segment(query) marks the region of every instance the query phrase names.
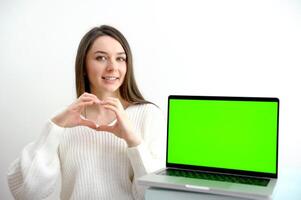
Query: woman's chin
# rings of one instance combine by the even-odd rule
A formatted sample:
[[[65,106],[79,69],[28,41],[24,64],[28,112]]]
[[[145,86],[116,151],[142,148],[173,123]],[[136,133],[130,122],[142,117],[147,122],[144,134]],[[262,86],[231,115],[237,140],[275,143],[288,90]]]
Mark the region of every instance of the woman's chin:
[[[109,93],[116,93],[119,89],[119,87],[114,86],[116,87],[112,86],[110,87],[104,87],[103,90],[104,92]]]

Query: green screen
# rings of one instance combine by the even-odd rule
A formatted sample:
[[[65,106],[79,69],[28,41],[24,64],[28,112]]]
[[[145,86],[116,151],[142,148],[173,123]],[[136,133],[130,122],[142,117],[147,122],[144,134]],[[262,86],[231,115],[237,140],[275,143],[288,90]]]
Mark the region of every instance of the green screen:
[[[169,99],[168,148],[168,163],[181,164],[229,169],[242,170],[267,173],[276,173],[277,151],[277,133],[278,103],[276,102],[212,100]]]

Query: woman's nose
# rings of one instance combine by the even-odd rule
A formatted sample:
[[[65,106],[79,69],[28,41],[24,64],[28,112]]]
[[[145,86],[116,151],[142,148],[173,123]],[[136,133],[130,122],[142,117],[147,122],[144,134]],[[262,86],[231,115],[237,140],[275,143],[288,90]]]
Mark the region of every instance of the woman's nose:
[[[109,59],[107,63],[107,67],[106,68],[108,71],[117,69],[117,64],[113,61],[115,60]]]

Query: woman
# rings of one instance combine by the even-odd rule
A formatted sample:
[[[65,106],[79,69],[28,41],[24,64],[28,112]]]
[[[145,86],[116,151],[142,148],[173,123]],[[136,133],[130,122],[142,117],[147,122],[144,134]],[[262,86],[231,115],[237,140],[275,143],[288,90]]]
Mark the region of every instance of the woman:
[[[138,177],[158,169],[164,167],[165,135],[164,118],[161,111],[154,105],[145,100],[141,94],[136,84],[133,71],[131,50],[125,38],[119,31],[112,27],[105,25],[91,29],[82,39],[78,49],[75,68],[76,78],[77,100],[62,112],[52,118],[46,125],[40,137],[34,142],[26,146],[18,159],[13,162],[9,169],[8,181],[11,192],[16,199],[54,199],[55,192],[59,187],[61,199],[143,199],[144,192],[143,188],[137,185],[136,181]]]

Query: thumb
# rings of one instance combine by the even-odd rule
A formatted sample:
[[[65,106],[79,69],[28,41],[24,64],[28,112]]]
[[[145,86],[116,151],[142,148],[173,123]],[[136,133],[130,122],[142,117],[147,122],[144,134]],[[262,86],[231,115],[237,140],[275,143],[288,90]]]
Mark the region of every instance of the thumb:
[[[113,127],[111,126],[106,125],[102,125],[97,127],[97,131],[102,131],[113,132]]]
[[[80,124],[81,125],[89,127],[93,129],[96,129],[97,127],[97,125],[93,122],[89,120],[83,119],[81,119]]]

